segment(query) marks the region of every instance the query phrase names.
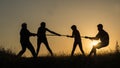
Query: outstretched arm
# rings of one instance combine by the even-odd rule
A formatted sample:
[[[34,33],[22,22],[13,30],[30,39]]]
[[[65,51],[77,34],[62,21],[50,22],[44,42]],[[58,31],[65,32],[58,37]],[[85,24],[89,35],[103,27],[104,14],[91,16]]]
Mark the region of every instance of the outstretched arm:
[[[73,38],[74,37],[74,33],[71,34],[73,35],[67,35],[67,37]]]
[[[84,38],[90,39],[93,40],[98,40],[100,38],[96,36],[97,37],[91,37],[85,36]]]
[[[30,36],[36,36],[38,34],[32,33],[30,33]]]
[[[69,37],[73,38],[73,36],[67,35],[67,37]]]
[[[90,37],[86,36],[83,38],[91,39],[95,39],[95,37]]]
[[[46,28],[47,31],[58,36],[61,36],[61,34],[59,34],[50,30]]]
[[[98,40],[100,37],[100,33],[98,33],[95,37],[90,37],[86,36],[84,37],[92,40]]]
[[[28,35],[31,36],[36,36],[38,34],[32,33],[28,30],[27,31]]]

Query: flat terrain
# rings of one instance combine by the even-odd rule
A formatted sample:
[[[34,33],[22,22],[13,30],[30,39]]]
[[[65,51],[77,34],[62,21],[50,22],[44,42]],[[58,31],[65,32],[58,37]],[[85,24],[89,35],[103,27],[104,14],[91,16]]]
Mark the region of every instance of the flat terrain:
[[[30,68],[120,68],[120,55],[119,53],[109,54],[103,55],[99,55],[95,57],[91,56],[93,57],[88,57],[80,55],[74,56],[73,57],[69,56],[58,56],[50,57],[52,56],[40,57],[35,58],[19,57],[19,59],[16,55],[9,53],[8,53],[4,51],[0,51],[0,68],[25,68],[23,67]]]

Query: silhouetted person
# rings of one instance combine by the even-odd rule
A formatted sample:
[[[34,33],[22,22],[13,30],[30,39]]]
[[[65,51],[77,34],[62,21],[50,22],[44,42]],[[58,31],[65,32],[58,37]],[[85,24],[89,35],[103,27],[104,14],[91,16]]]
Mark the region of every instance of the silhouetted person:
[[[89,55],[90,57],[92,54],[93,53],[96,57],[96,49],[99,49],[104,47],[108,45],[109,45],[109,36],[107,32],[103,29],[103,25],[102,24],[98,24],[97,27],[99,32],[98,33],[95,37],[86,37],[88,36],[84,37],[92,40],[99,40],[100,38],[101,43],[100,41],[97,45],[93,46],[93,47]]]
[[[22,26],[22,28],[20,32],[20,41],[22,48],[22,49],[18,54],[19,57],[23,55],[23,54],[26,50],[27,47],[31,52],[34,58],[35,56],[36,58],[36,54],[34,48],[31,43],[29,39],[30,39],[30,36],[35,36],[36,34],[30,32],[27,28],[27,24],[25,23],[24,23],[20,26]]]
[[[37,38],[38,36],[37,41],[37,55],[38,55],[41,43],[44,43],[46,47],[52,56],[53,56],[53,53],[49,46],[46,35],[46,31],[50,32],[51,33],[56,35],[61,36],[61,35],[52,31],[47,28],[46,27],[46,23],[45,22],[41,22],[40,25],[39,29],[38,27]]]
[[[77,29],[76,25],[72,25],[71,28],[73,31],[71,36],[68,35],[67,37],[69,37],[74,38],[74,42],[72,51],[71,56],[73,56],[76,46],[79,45],[79,47],[83,55],[85,55],[82,47],[81,37],[80,33]]]

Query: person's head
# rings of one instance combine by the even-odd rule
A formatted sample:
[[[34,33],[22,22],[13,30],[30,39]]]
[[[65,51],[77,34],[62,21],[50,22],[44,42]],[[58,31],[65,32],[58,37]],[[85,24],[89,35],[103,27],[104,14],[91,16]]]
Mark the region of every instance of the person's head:
[[[77,29],[76,25],[72,25],[71,28],[72,30],[76,30]]]
[[[45,29],[46,23],[45,22],[41,22],[40,26],[41,24],[41,27],[44,27]]]
[[[98,24],[97,26],[99,31],[103,30],[103,25],[102,24]]]
[[[22,28],[27,28],[27,24],[25,22],[23,23],[22,24]]]

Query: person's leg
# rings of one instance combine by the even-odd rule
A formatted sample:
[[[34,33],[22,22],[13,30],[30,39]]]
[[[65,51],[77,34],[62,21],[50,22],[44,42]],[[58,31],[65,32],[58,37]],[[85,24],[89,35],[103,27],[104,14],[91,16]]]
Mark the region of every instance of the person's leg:
[[[37,52],[36,50],[37,57],[40,49],[40,47],[42,42],[38,40],[37,41]]]
[[[94,54],[96,57],[96,50],[102,48],[105,44],[101,42],[100,42],[95,46],[94,47],[95,51],[94,49]]]
[[[73,56],[75,49],[77,45],[76,41],[75,43],[74,41],[72,52],[71,51],[71,56]]]
[[[96,48],[97,47],[93,46],[93,51],[95,57],[96,55]]]
[[[85,54],[82,47],[82,43],[79,43],[79,47],[83,55],[85,56]]]
[[[33,56],[33,57],[37,57],[36,52],[35,54],[35,50],[31,43],[28,44],[28,49],[30,50]]]
[[[87,56],[91,56],[93,53],[96,54],[96,49],[94,45],[92,49],[93,50],[91,50],[89,55]]]
[[[44,43],[49,52],[50,52],[51,56],[53,56],[53,53],[49,46],[48,41],[47,43],[47,39]]]
[[[89,54],[88,56],[91,56],[93,52],[93,47]]]
[[[96,45],[94,46],[93,47],[89,55],[90,57],[93,52],[95,57],[96,55],[96,49],[98,49],[102,47],[101,43],[102,44],[101,42]]]
[[[18,54],[18,55],[16,56],[21,57],[26,50],[26,45],[22,44],[20,45],[22,45],[22,49]]]

